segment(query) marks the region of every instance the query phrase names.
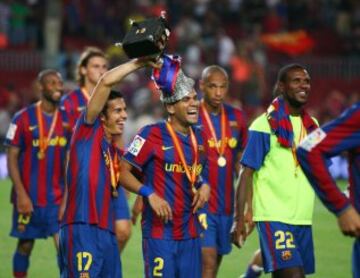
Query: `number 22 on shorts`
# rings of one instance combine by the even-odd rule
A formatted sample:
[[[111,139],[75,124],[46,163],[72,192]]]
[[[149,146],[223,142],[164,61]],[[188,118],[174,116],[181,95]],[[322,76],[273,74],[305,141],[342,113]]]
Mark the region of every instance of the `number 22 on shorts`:
[[[296,247],[294,243],[294,238],[292,233],[288,231],[285,232],[281,230],[279,230],[275,232],[274,235],[276,238],[275,245],[276,249],[289,249],[294,248]]]

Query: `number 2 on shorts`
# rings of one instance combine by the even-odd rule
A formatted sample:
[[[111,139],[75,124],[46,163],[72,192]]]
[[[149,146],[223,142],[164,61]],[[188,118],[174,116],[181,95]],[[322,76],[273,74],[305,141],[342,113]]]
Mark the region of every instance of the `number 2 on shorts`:
[[[162,277],[162,272],[161,272],[164,266],[164,260],[160,257],[156,257],[154,260],[154,262],[156,265],[153,270],[153,276],[156,277]]]

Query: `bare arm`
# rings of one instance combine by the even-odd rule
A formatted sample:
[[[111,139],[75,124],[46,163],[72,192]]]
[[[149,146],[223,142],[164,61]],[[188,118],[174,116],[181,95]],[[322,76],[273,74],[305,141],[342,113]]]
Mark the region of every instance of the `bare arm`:
[[[16,206],[17,210],[20,214],[24,214],[29,215],[33,210],[33,205],[30,198],[25,189],[23,183],[21,179],[20,171],[18,166],[18,162],[20,151],[18,147],[13,146],[9,146],[7,150],[7,161],[9,174],[11,179],[13,183],[16,194]]]
[[[241,166],[240,162],[242,155],[242,151],[239,151],[236,156],[235,161],[235,165],[234,167],[236,175],[236,179],[238,179],[238,176],[240,172]]]
[[[249,236],[253,230],[255,226],[254,222],[253,221],[253,210],[252,206],[253,190],[253,178],[252,176],[248,179],[247,183],[246,198],[245,210],[244,217],[245,225],[247,236]]]
[[[252,195],[252,189],[251,192],[248,188],[251,182],[252,185],[252,179],[254,170],[245,166],[243,166],[241,171],[240,171],[238,184],[236,192],[236,218],[237,222],[234,231],[233,240],[235,244],[241,248],[242,242],[246,240],[247,234],[245,223],[245,206],[246,202]],[[248,206],[250,205],[252,204],[248,204]]]
[[[142,67],[149,65],[156,67],[160,66],[153,63],[148,58],[143,58],[141,59],[135,59],[131,60],[112,69],[108,71],[101,77],[96,86],[93,93],[87,106],[86,121],[88,123],[94,123],[94,122],[102,110],[107,100],[113,86],[120,82],[129,74],[133,72]]]
[[[122,159],[120,166],[120,181],[119,179],[120,184],[130,191],[137,194],[142,194],[142,189],[147,186],[142,184],[133,174],[131,171],[132,169],[132,165]],[[153,192],[147,196],[142,197],[147,197],[150,205],[157,215],[166,222],[172,219],[172,213],[171,209],[169,205],[165,200],[161,198],[154,192]]]
[[[132,213],[131,220],[134,226],[135,225],[136,225],[138,215],[139,215],[142,210],[143,206],[143,198],[139,195],[138,194],[132,208]]]

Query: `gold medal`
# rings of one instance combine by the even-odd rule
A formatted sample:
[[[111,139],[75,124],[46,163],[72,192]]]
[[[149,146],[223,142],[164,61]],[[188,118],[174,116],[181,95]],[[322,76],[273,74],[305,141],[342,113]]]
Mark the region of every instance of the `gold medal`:
[[[45,154],[44,151],[40,150],[37,154],[37,158],[40,160],[44,159],[45,158]]]
[[[118,196],[118,192],[115,188],[113,191],[112,189],[112,196],[115,198],[119,197]]]
[[[47,136],[45,136],[44,124],[43,119],[42,112],[40,107],[41,105],[41,101],[39,101],[36,105],[36,115],[39,128],[39,150],[37,154],[37,159],[41,160],[45,158],[45,153],[48,147],[55,129],[58,117],[58,109],[55,110],[54,115],[52,119],[51,125]]]
[[[219,156],[218,161],[217,159],[218,166],[223,167],[227,166],[226,165],[226,160],[224,156]]]
[[[188,179],[190,183],[191,188],[191,192],[196,195],[196,189],[194,186],[195,183],[197,178],[196,171],[198,167],[198,144],[195,135],[190,126],[189,129],[190,137],[191,141],[191,145],[193,149],[194,155],[194,161],[189,170],[189,168],[185,159],[184,151],[183,150],[180,145],[179,140],[173,128],[169,122],[168,120],[166,123],[166,127],[171,137],[174,144],[175,149],[180,159],[181,163],[184,167],[185,174]]]
[[[228,144],[230,148],[235,148],[237,144],[237,142],[236,138],[233,137],[228,140]]]
[[[226,137],[226,113],[223,105],[222,104],[220,112],[221,122],[221,136],[220,140],[218,140],[216,134],[215,129],[208,113],[204,104],[204,102],[202,102],[202,109],[205,121],[211,133],[212,138],[211,139],[214,143],[214,145],[219,156],[217,162],[219,167],[225,167],[226,165],[226,160],[224,156],[225,151],[226,147],[227,144],[236,146],[236,139],[232,137],[232,138],[228,139],[228,137]]]

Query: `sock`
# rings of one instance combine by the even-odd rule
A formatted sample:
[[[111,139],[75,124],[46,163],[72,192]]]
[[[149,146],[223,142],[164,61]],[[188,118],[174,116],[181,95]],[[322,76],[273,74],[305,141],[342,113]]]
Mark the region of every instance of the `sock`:
[[[29,257],[30,256],[21,254],[16,251],[13,256],[13,273],[14,277],[19,278],[26,277],[27,273],[27,270],[29,266]]]
[[[247,278],[253,278],[260,277],[261,274],[263,270],[263,268],[258,266],[259,265],[252,264],[254,265],[249,265],[245,275],[244,277]]]

